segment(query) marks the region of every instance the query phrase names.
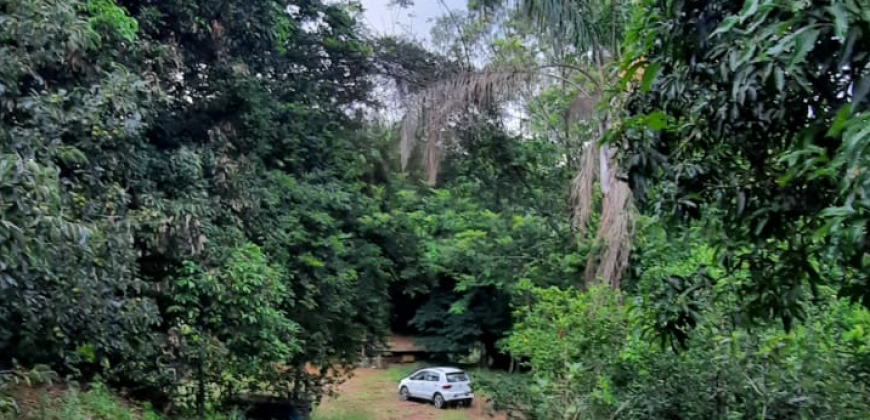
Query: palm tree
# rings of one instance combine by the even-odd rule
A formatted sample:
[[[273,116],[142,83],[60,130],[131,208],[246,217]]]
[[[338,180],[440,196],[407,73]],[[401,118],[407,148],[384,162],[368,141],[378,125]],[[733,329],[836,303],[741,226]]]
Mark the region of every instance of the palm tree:
[[[488,108],[497,101],[508,98],[522,86],[541,82],[546,79],[557,80],[578,93],[564,114],[571,118],[591,122],[597,126],[596,138],[589,139],[583,149],[577,174],[572,183],[573,223],[581,236],[586,238],[594,205],[595,183],[599,184],[602,196],[600,217],[594,241],[600,251],[590,253],[584,275],[585,282],[606,281],[612,288],[619,288],[621,279],[627,267],[630,253],[633,221],[630,190],[627,183],[617,177],[619,170],[615,146],[600,142],[609,129],[613,115],[610,103],[603,103],[612,68],[621,59],[620,48],[628,5],[613,0],[486,0],[484,7],[517,7],[539,28],[541,35],[555,42],[564,43],[577,54],[584,57],[580,64],[554,63],[528,68],[492,68],[462,74],[434,83],[414,97],[403,120],[401,130],[401,157],[403,169],[407,167],[410,157],[422,138],[422,155],[428,183],[433,186],[437,181],[440,163],[449,147],[450,126],[456,117],[472,108]]]

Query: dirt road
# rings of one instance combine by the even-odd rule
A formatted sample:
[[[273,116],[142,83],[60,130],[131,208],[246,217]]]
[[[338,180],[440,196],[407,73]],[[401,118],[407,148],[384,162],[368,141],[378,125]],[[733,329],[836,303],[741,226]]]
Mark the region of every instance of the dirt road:
[[[333,399],[325,399],[315,412],[314,420],[485,420],[504,420],[501,416],[493,417],[487,414],[486,404],[482,398],[478,399],[471,408],[455,408],[439,410],[424,402],[400,401],[397,394],[396,387],[400,379],[410,370],[407,366],[387,369],[357,369],[353,377],[342,385],[339,390],[340,395]]]

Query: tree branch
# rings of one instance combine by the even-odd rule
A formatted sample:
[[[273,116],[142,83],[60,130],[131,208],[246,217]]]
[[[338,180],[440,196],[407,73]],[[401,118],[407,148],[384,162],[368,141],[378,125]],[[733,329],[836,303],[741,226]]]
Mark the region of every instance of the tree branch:
[[[564,68],[576,71],[584,76],[591,82],[595,85],[596,90],[601,90],[601,84],[599,80],[586,70],[580,67],[564,63],[558,63],[554,64],[550,64],[539,67],[540,68]]]
[[[451,10],[447,5],[444,0],[439,0],[440,5],[444,8],[448,16],[451,20],[456,28],[459,35],[460,44],[462,45],[463,53],[465,55],[466,63],[466,68],[471,69],[473,68],[470,56],[470,49],[467,43],[464,31],[458,20]]]

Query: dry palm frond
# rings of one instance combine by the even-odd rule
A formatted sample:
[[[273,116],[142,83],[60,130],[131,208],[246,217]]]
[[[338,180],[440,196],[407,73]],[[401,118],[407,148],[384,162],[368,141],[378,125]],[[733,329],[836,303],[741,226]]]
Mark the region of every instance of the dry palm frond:
[[[634,227],[634,213],[631,197],[631,191],[627,183],[618,179],[614,176],[611,180],[612,188],[608,194],[604,195],[601,208],[601,215],[594,242],[598,245],[599,251],[591,252],[588,257],[584,274],[586,284],[591,284],[602,280],[614,289],[620,288],[621,282],[629,263]]]
[[[611,179],[612,190],[605,197],[602,206],[602,213],[597,235],[597,239],[604,242],[604,249],[599,260],[594,278],[587,277],[587,281],[598,279],[605,280],[613,289],[618,289],[622,278],[629,262],[633,232],[634,214],[631,205],[631,191],[627,183],[617,179],[614,175]]]
[[[598,149],[594,143],[586,144],[582,154],[580,167],[576,176],[572,181],[571,188],[571,199],[573,212],[572,217],[572,224],[579,232],[581,237],[585,237],[588,230],[588,225],[592,212],[594,192],[594,185],[598,171]]]
[[[446,133],[451,125],[462,115],[481,109],[489,108],[500,100],[511,99],[523,91],[522,87],[534,87],[542,79],[558,80],[581,92],[565,113],[573,119],[585,119],[590,117],[599,99],[599,94],[573,82],[573,81],[551,71],[556,68],[568,68],[570,71],[572,66],[560,65],[547,65],[531,68],[517,68],[495,69],[458,75],[436,83],[414,96],[400,127],[400,153],[402,169],[407,169],[418,138],[425,139],[426,145],[422,157],[429,184],[435,184],[444,149],[448,147]],[[574,68],[578,74],[583,74],[589,83],[598,84],[598,80],[581,68]]]
[[[591,252],[588,257],[584,277],[587,284],[600,280],[606,281],[611,288],[618,289],[629,261],[633,231],[632,193],[627,183],[617,178],[618,168],[616,150],[608,144],[600,145],[595,141],[589,143],[583,151],[582,162],[577,175],[572,183],[571,194],[573,205],[572,223],[582,237],[586,237],[590,218],[593,210],[594,184],[598,179],[603,195],[600,218],[594,241],[601,252]],[[606,117],[599,122],[598,133],[602,137],[610,127]]]
[[[568,121],[572,122],[577,121],[587,120],[591,118],[600,99],[600,95],[596,93],[592,93],[588,95],[577,95],[568,106],[564,113],[564,118]]]
[[[633,233],[634,216],[632,204],[632,193],[627,183],[617,178],[618,169],[615,150],[608,147],[596,147],[591,145],[584,153],[584,166],[580,171],[573,186],[574,208],[574,224],[584,237],[587,231],[589,218],[592,211],[592,185],[597,172],[602,188],[603,195],[600,218],[594,241],[601,248],[601,252],[592,252],[588,257],[584,276],[587,284],[602,280],[614,289],[618,289],[629,262]],[[599,172],[595,170],[595,159],[598,159]]]
[[[407,167],[412,153],[414,149],[414,141],[416,138],[418,129],[423,111],[418,111],[406,113],[402,122],[399,133],[401,141],[400,142],[400,156],[401,166],[403,170]]]
[[[406,169],[420,137],[426,140],[422,155],[429,185],[436,184],[443,151],[451,146],[447,142],[450,125],[456,121],[461,114],[492,106],[496,100],[509,98],[524,86],[532,85],[539,76],[553,76],[542,72],[545,66],[533,69],[503,69],[464,74],[436,83],[416,96],[402,122],[400,133],[400,149],[402,169]],[[602,251],[590,254],[586,269],[586,282],[604,279],[611,287],[618,288],[628,262],[631,246],[633,219],[631,209],[631,191],[626,183],[618,180],[615,150],[605,145],[600,147],[595,139],[584,149],[578,174],[572,182],[573,224],[585,237],[593,209],[594,187],[596,180],[600,182],[603,194],[601,216],[594,242],[603,246]],[[594,94],[576,98],[564,115],[574,121],[590,118],[600,96]],[[599,124],[598,136],[603,136],[609,125],[605,117]]]
[[[402,169],[406,169],[415,148],[416,138],[421,137],[426,139],[426,146],[423,157],[429,183],[434,184],[437,178],[445,138],[443,134],[454,120],[463,113],[469,112],[472,107],[485,108],[491,106],[496,99],[509,97],[523,86],[532,83],[537,75],[537,70],[527,69],[501,69],[495,70],[464,74],[436,83],[416,96],[415,103],[410,104],[400,129],[400,150]]]

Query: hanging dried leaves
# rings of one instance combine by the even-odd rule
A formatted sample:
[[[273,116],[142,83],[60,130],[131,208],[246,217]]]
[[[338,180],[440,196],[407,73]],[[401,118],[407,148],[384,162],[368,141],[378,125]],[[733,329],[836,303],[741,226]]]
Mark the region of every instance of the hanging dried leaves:
[[[412,98],[400,129],[400,150],[402,170],[407,169],[411,157],[418,145],[418,139],[425,139],[425,149],[422,157],[428,183],[433,186],[437,181],[438,172],[444,149],[448,147],[450,129],[463,114],[491,106],[498,100],[506,99],[521,87],[531,84],[538,75],[535,69],[501,69],[464,74],[435,83]]]

